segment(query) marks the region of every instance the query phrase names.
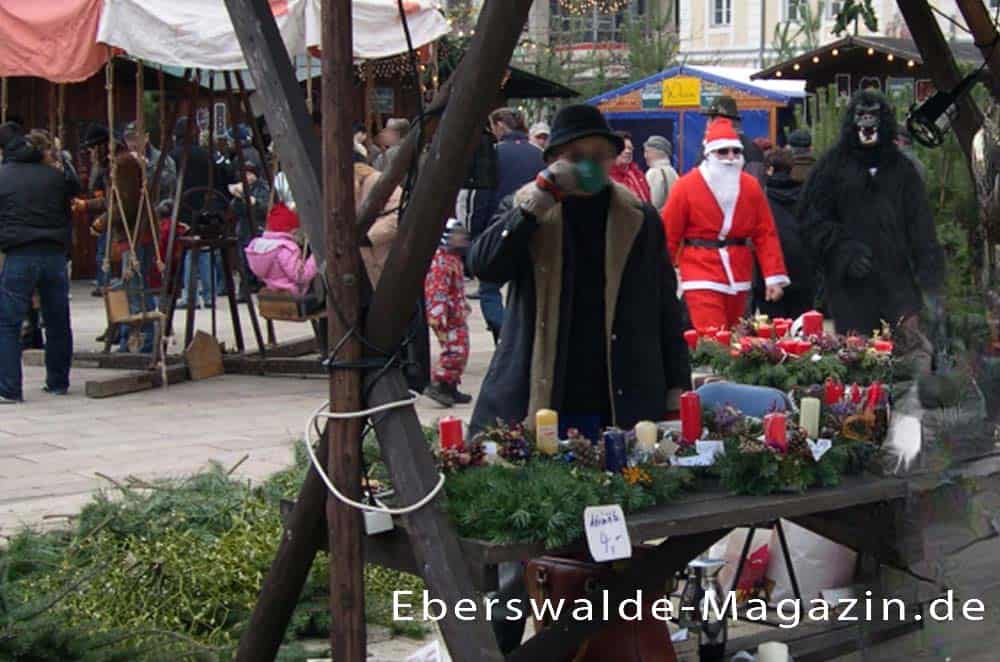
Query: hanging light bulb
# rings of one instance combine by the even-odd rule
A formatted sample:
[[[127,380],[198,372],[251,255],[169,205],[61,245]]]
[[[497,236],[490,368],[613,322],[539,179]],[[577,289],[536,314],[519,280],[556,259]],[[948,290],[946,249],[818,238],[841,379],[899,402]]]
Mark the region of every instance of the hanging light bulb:
[[[775,77],[780,78],[783,76],[782,72],[779,70],[775,72]]]
[[[832,55],[834,56],[838,56],[839,54],[839,49],[835,48],[832,51]]]
[[[887,60],[891,62],[894,61],[894,55],[891,53],[887,55]]]
[[[914,67],[915,67],[916,64],[914,60],[911,59],[907,61],[907,67],[911,68]]]
[[[875,51],[875,49],[870,47],[867,49],[867,53],[869,56],[874,55]]]
[[[926,147],[939,147],[944,141],[946,136],[959,112],[957,103],[978,83],[979,71],[966,76],[952,91],[939,91],[922,102],[911,107],[906,119],[906,125],[913,138]]]
[[[800,65],[797,63],[796,62],[793,66],[793,68],[795,71],[799,71],[800,69]]]
[[[819,57],[817,56],[813,56],[812,58],[812,62],[815,63],[819,63]]]

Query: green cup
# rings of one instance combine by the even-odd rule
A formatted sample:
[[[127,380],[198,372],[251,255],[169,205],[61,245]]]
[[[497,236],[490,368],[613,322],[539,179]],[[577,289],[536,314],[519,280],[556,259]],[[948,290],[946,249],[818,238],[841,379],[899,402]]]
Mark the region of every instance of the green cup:
[[[576,164],[576,174],[579,188],[584,192],[589,194],[593,194],[597,193],[607,186],[607,177],[605,172],[601,166],[592,160],[584,160]]]

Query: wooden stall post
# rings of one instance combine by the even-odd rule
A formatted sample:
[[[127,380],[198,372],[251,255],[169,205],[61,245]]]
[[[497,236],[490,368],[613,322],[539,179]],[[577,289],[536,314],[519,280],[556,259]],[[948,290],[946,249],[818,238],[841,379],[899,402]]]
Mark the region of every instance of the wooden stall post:
[[[343,28],[351,25],[351,0],[322,0],[322,93],[321,97],[324,195],[326,235],[327,309],[338,313],[328,315],[329,346],[341,345],[336,360],[357,361],[362,357],[361,343],[353,333],[360,321],[362,276],[358,234],[354,217],[353,143],[350,112],[345,112],[343,101],[353,94],[352,30]],[[327,494],[326,512],[329,531],[330,567],[330,608],[333,622],[330,634],[332,656],[336,661],[363,662],[366,658],[366,631],[364,601],[364,561],[362,544],[363,526],[360,510]],[[348,498],[358,501],[361,497],[361,418],[328,420],[329,456],[327,469],[335,486]],[[351,412],[361,410],[361,375],[358,369],[331,369],[329,389],[331,412]]]
[[[1000,102],[1000,42],[1000,38],[993,20],[983,0],[957,0],[957,4],[972,34],[974,42],[978,47],[991,74],[990,79],[991,93],[995,101]]]

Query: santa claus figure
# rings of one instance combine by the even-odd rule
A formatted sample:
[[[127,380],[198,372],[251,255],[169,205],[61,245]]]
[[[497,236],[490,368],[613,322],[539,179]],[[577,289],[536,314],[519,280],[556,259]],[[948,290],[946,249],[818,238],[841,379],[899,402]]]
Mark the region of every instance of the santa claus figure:
[[[746,310],[747,299],[752,286],[753,256],[756,251],[759,267],[765,281],[767,301],[778,301],[789,281],[777,232],[765,195],[755,178],[743,172],[744,161],[742,142],[728,119],[719,118],[712,121],[706,132],[704,143],[705,160],[698,167],[681,177],[672,188],[662,214],[670,255],[680,273],[681,286],[694,328],[703,333],[708,327],[727,328],[737,323]]]

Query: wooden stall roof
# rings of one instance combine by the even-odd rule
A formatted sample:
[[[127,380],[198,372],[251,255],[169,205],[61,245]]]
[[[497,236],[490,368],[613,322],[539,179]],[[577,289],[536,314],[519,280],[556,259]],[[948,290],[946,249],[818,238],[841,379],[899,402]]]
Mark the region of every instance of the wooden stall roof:
[[[924,71],[923,61],[913,40],[904,38],[873,36],[848,36],[769,67],[751,75],[752,80],[809,80],[811,89],[814,79],[825,80],[837,72],[855,70],[873,74],[928,78],[929,74]],[[956,41],[949,45],[957,62],[978,65],[983,61],[979,50],[972,42]],[[870,59],[872,55],[880,56],[878,66]]]
[[[786,106],[795,100],[803,98],[805,94],[803,85],[794,81],[779,81],[758,83],[751,80],[748,70],[730,67],[680,65],[663,71],[641,80],[610,91],[587,100],[586,103],[600,107],[604,111],[642,109],[641,92],[647,86],[680,76],[691,76],[720,86],[735,97],[741,108],[746,107],[741,101],[757,100],[768,106]]]

